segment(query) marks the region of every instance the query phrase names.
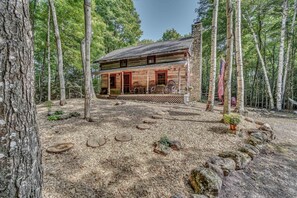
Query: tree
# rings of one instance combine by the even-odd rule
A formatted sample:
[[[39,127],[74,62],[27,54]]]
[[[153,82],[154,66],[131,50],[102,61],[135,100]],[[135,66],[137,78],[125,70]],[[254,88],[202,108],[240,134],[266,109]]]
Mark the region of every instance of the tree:
[[[161,40],[163,41],[176,40],[182,37],[174,28],[170,29],[169,29],[164,32],[162,36],[162,39]]]
[[[216,78],[216,67],[217,51],[216,53],[217,47],[217,26],[218,14],[218,10],[219,0],[214,0],[213,8],[212,27],[211,46],[211,65],[210,74],[209,85],[208,100],[206,110],[209,111],[213,111],[214,105],[215,84]]]
[[[47,0],[49,1],[52,13],[54,27],[56,42],[58,58],[58,70],[60,85],[60,105],[62,106],[66,104],[65,85],[64,75],[63,66],[63,56],[61,42],[60,35],[57,18],[55,6],[53,0]]]
[[[242,51],[241,32],[241,0],[236,0],[236,19],[235,36],[235,40],[236,46],[235,44],[236,51],[236,55],[237,75],[237,96],[236,111],[242,114],[244,110],[244,84],[243,65]]]
[[[229,114],[231,110],[231,81],[232,75],[233,55],[233,44],[234,39],[233,32],[233,9],[232,0],[227,0],[226,3],[227,26],[227,42],[226,61],[225,67],[224,82],[224,105],[223,114]]]
[[[0,69],[1,73],[0,82],[0,97],[1,101],[0,106],[0,167],[0,197],[41,197],[42,181],[41,152],[36,119],[36,109],[34,97],[34,81],[33,48],[32,31],[30,22],[29,5],[29,0],[20,1],[16,0],[5,0],[0,2],[0,63]]]
[[[287,78],[288,68],[289,70],[290,55],[292,47],[293,38],[295,25],[297,10],[297,0],[295,0],[294,5],[294,12],[292,20],[291,29],[289,34],[289,38],[287,51],[285,64],[284,73],[282,88],[282,98],[284,101],[284,97],[286,86]]]
[[[85,114],[84,116],[87,121],[91,121],[91,85],[90,87],[91,77],[90,58],[91,35],[92,34],[91,25],[91,0],[84,0],[85,24],[85,61],[83,61],[85,66],[84,70],[85,84]]]
[[[279,112],[282,108],[282,80],[283,76],[284,60],[284,50],[286,26],[287,17],[288,13],[288,0],[284,0],[283,5],[282,21],[281,30],[280,44],[279,57],[278,74],[276,92],[276,101],[277,99],[276,107]]]
[[[48,101],[51,101],[51,71],[50,54],[50,27],[51,15],[50,4],[48,7],[48,19],[47,24],[48,28],[47,39],[47,47],[48,55],[47,59],[48,63]]]
[[[256,34],[252,26],[250,19],[248,19],[244,14],[243,16],[244,18],[247,22],[250,30],[251,30],[253,37],[256,49],[262,66],[264,76],[267,89],[268,95],[269,95],[270,103],[270,109],[274,109],[274,100],[272,94],[271,88],[269,80],[265,63],[259,47],[259,42],[257,38]]]

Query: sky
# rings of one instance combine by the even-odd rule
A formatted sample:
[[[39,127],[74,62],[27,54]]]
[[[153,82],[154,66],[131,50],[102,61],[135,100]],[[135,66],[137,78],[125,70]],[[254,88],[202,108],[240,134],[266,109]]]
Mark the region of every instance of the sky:
[[[141,28],[143,32],[141,39],[149,39],[156,40],[160,39],[165,31],[172,28],[176,29],[178,33],[183,34],[181,35],[187,34],[191,32],[191,26],[196,18],[195,9],[197,6],[197,0],[133,0],[137,11],[140,16],[141,22]]]

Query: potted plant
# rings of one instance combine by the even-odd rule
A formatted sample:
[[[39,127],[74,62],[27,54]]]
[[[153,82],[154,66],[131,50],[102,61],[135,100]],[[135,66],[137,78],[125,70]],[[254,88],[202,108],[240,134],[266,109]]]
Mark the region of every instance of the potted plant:
[[[225,114],[224,117],[224,122],[228,124],[230,124],[230,130],[232,131],[236,131],[236,128],[238,124],[239,124],[241,120],[240,121],[240,116],[237,114]]]

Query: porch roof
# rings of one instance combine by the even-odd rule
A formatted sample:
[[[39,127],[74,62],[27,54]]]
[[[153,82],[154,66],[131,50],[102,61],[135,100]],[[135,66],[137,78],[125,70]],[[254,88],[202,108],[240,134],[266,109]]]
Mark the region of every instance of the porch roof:
[[[188,49],[191,47],[193,40],[192,36],[188,38],[183,38],[178,40],[161,42],[157,42],[155,43],[136,46],[119,49],[111,52],[99,59],[93,62],[96,63],[100,63],[112,61],[117,61],[123,59],[127,59],[136,58],[140,57],[153,55],[164,54],[178,51]]]
[[[106,70],[102,70],[98,72],[93,72],[93,75],[97,75],[100,74],[116,72],[128,71],[132,70],[131,71],[147,69],[159,68],[173,66],[182,65],[186,65],[187,63],[187,61],[176,61],[174,62],[163,63],[157,64],[147,65],[131,67],[118,68],[114,69]]]

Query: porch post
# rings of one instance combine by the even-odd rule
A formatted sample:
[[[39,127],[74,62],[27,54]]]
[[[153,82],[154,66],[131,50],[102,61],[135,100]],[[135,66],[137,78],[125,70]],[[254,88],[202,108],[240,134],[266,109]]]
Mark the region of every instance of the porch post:
[[[178,92],[180,95],[181,91],[181,79],[180,70],[180,66],[178,69]]]
[[[121,94],[124,94],[124,72],[122,72],[121,75],[121,87],[122,85],[121,89],[121,91],[122,89]]]
[[[108,73],[108,95],[110,95],[110,73]]]
[[[146,93],[149,94],[149,71],[151,70],[147,70],[147,84]]]

